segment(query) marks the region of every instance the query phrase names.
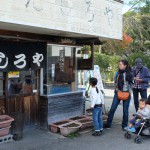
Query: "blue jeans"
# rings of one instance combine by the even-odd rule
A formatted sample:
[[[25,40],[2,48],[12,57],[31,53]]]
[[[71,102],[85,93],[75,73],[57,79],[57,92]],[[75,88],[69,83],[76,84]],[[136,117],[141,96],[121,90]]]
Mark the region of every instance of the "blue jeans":
[[[133,89],[133,92],[134,102],[136,113],[138,111],[139,103],[139,94],[140,92],[141,98],[147,99],[147,89],[143,90],[141,89]]]
[[[118,100],[117,93],[116,91],[114,97],[111,107],[111,108],[108,115],[107,124],[109,126],[111,126],[114,115],[115,112],[120,102],[120,100]],[[129,100],[123,101],[123,117],[122,124],[122,128],[127,127],[128,123],[129,111],[129,106],[131,98],[130,95],[128,99]]]
[[[94,127],[95,131],[99,131],[103,129],[103,123],[102,112],[102,108],[100,107],[96,108],[93,108],[93,119]]]

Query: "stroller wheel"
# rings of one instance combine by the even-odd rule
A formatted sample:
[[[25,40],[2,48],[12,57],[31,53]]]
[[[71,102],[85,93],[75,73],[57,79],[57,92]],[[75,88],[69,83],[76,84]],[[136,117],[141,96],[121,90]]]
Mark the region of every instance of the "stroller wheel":
[[[142,143],[142,139],[140,137],[136,137],[134,140],[135,143],[140,144]]]
[[[131,139],[131,134],[127,132],[126,132],[124,136],[125,136],[126,139]]]

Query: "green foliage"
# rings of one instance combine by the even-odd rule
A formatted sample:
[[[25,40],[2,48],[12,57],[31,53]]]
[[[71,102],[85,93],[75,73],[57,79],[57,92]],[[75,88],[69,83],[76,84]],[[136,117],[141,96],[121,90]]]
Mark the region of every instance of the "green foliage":
[[[146,55],[145,55],[142,53],[135,53],[131,54],[128,58],[129,63],[131,66],[135,66],[135,59],[137,58],[141,58],[143,61],[143,65],[148,67],[150,70],[150,56]]]
[[[121,59],[124,59],[117,55],[113,55],[115,56],[110,56],[110,63],[109,61],[111,69],[113,73],[117,71],[116,70],[118,69],[118,64]]]
[[[139,13],[143,15],[144,14],[149,14],[150,12],[150,1],[148,0],[131,0],[129,1],[127,0],[127,3],[130,7],[131,5],[131,10],[135,12],[135,13]]]
[[[82,48],[81,47],[81,51],[88,50],[89,51],[90,50],[90,46],[86,45]]]
[[[95,56],[95,64],[99,65],[102,73],[103,79],[112,80],[113,80],[114,74],[116,71],[118,67],[118,61],[122,59],[127,59],[132,67],[133,66],[135,65],[135,59],[140,57],[143,61],[143,65],[147,66],[150,70],[150,26],[149,28],[150,22],[150,0],[127,0],[124,2],[131,6],[131,8],[123,17],[123,32],[127,35],[133,39],[130,43],[126,43],[124,36],[122,41],[116,40],[109,40],[105,42],[102,46],[102,52],[106,54],[100,54],[96,53]],[[96,51],[97,52],[99,52],[97,46]]]
[[[148,0],[146,0],[145,5],[146,6],[143,6],[140,10],[141,14],[150,14],[150,1]]]
[[[95,45],[94,48],[94,52],[99,53],[99,45]]]
[[[123,32],[132,38],[134,40],[130,43],[128,44],[124,41],[124,37],[122,41],[114,40],[109,40],[105,43],[103,44],[102,48],[102,52],[107,54],[110,55],[117,55],[124,56],[127,58],[130,54],[142,52],[142,53],[147,54],[150,52],[150,27],[149,29],[150,21],[150,0],[128,0],[123,1],[130,6],[131,10],[124,14],[123,21]]]
[[[87,50],[90,51],[91,47],[87,45],[85,45],[85,47],[84,45],[82,49],[81,47],[81,51]],[[99,45],[95,45],[94,48],[94,52],[98,53],[99,51]]]
[[[134,11],[130,11],[124,14],[124,18],[130,17],[136,15],[136,12]]]
[[[80,136],[81,135],[77,132],[73,132],[75,133],[72,133],[68,135],[67,134],[67,138],[68,138],[72,139]]]
[[[116,72],[118,67],[118,63],[121,59],[121,57],[117,55],[112,55],[112,56],[104,54],[95,53],[94,63],[95,65],[99,65],[101,70],[101,72],[103,79],[111,81],[113,81],[115,72]]]
[[[109,66],[109,62],[110,56],[109,56],[105,54],[104,54],[100,53],[102,54],[96,53],[95,52],[94,64],[95,64],[100,66],[101,70],[105,71]]]

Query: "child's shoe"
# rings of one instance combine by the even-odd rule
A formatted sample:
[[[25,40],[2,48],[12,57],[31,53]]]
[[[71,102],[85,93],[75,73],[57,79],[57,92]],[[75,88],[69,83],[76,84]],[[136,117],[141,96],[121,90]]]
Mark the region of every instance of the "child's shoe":
[[[100,131],[96,131],[91,135],[95,136],[99,136],[103,133]]]
[[[123,128],[124,130],[129,131],[131,129],[128,125],[127,127]]]
[[[130,132],[135,133],[136,131],[137,130],[133,127],[129,129]]]

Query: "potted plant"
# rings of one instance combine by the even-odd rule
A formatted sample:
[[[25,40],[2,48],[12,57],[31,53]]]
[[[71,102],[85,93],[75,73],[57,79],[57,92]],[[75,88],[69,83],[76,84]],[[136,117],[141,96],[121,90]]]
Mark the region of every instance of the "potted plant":
[[[81,119],[77,121],[82,124],[81,129],[80,127],[81,130],[84,129],[88,128],[93,127],[93,120],[90,118],[83,118],[85,119]]]
[[[50,131],[56,133],[60,132],[60,130],[59,126],[64,125],[72,121],[70,120],[64,120],[62,121],[56,122],[49,125]]]
[[[13,121],[15,120],[11,117],[7,115],[0,115],[0,137],[7,135],[9,132],[9,130],[11,126],[10,126],[12,122]]]
[[[82,116],[78,116],[71,118],[70,119],[70,120],[75,121],[76,121],[87,118],[87,116],[83,115]]]
[[[0,128],[0,137],[8,135],[9,131],[9,130],[11,126],[3,128]]]
[[[79,128],[83,125],[81,123],[77,122],[71,122],[65,125],[60,126],[60,131],[63,136],[66,136],[79,130]]]
[[[85,47],[81,48],[81,54],[89,54],[90,52],[90,47],[88,46],[83,46]]]
[[[12,121],[13,121],[15,120],[11,117],[7,115],[0,115],[0,128],[10,127],[9,126],[11,125]]]

